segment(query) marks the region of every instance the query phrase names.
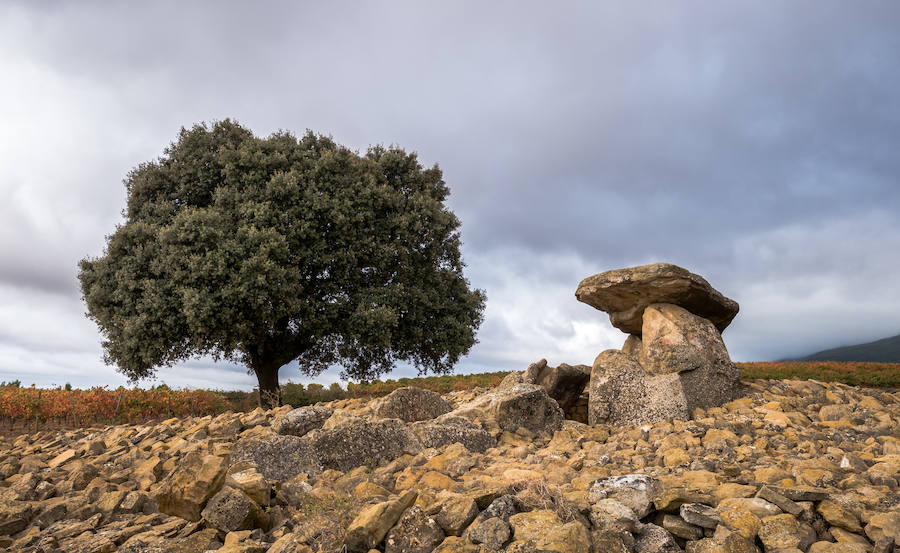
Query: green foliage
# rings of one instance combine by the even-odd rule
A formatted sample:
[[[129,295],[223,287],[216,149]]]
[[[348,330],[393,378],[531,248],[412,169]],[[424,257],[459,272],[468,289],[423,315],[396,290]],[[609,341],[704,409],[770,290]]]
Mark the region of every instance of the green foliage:
[[[17,379],[9,382],[2,381],[4,382],[0,382],[0,387],[12,387],[17,388],[21,387],[21,381]]]
[[[368,380],[388,372],[399,359],[412,363],[422,373],[447,373],[474,343],[486,299],[482,291],[471,290],[463,274],[457,218],[443,204],[449,192],[438,166],[424,170],[414,153],[376,146],[361,155],[309,131],[299,139],[284,131],[260,139],[235,122],[229,120],[183,130],[161,158],[140,165],[128,174],[125,220],[108,238],[104,255],[80,262],[79,281],[89,313],[103,335],[106,361],[133,380],[152,376],[157,369],[201,354],[241,362],[257,373],[262,389],[277,389],[277,368],[297,358],[302,372],[313,376],[333,364],[344,366],[343,377]]]

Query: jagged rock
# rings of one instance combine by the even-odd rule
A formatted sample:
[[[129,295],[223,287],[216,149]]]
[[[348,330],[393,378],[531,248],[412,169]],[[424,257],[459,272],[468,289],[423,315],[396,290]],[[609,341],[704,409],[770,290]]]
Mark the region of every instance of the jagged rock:
[[[385,540],[385,553],[429,553],[444,540],[445,536],[444,532],[435,520],[427,516],[420,507],[414,506],[405,512],[395,526],[389,531]]]
[[[664,514],[662,520],[662,527],[671,534],[676,537],[688,540],[698,540],[704,537],[703,528],[688,523],[680,517],[668,514]]]
[[[879,513],[871,516],[865,528],[865,533],[873,542],[877,542],[885,537],[893,539],[894,542],[900,545],[900,511],[894,510],[893,512],[887,513]]]
[[[394,418],[409,422],[413,422],[433,419],[453,410],[453,406],[437,393],[432,391],[413,387],[402,387],[381,398],[372,401],[371,409],[380,418]]]
[[[203,519],[211,526],[227,532],[250,529],[268,526],[265,514],[260,507],[243,492],[229,486],[225,486],[211,498],[201,514]]]
[[[681,553],[682,549],[678,545],[671,534],[663,528],[654,524],[645,524],[642,529],[635,542],[634,553]]]
[[[395,459],[404,453],[417,453],[422,450],[422,445],[410,428],[400,420],[388,419],[370,422],[360,419],[355,419],[331,428],[317,430],[307,435],[304,439],[308,439],[314,456],[323,468],[344,471],[360,466],[379,465]]]
[[[453,414],[473,420],[489,419],[499,430],[514,431],[521,427],[533,432],[546,433],[561,429],[564,420],[563,413],[557,402],[550,398],[546,391],[540,386],[511,379],[505,381],[497,388],[454,410]],[[520,374],[514,373],[509,376],[521,378]]]
[[[712,322],[720,332],[728,326],[739,310],[738,304],[711,287],[705,279],[682,268],[668,263],[658,263],[643,266],[609,271],[588,277],[581,281],[575,295],[578,300],[609,314],[612,325],[626,333],[640,336],[642,331],[642,314],[648,305],[656,303],[668,303],[677,305]]]
[[[697,526],[709,529],[714,529],[722,522],[714,508],[700,503],[686,503],[681,506],[679,513],[681,517],[686,521]]]
[[[564,413],[570,413],[576,406],[580,397],[589,381],[591,372],[591,368],[585,365],[572,366],[564,363],[556,367],[549,367],[545,358],[526,368],[525,381],[539,385],[545,389],[550,397],[557,401]]]
[[[13,535],[25,529],[28,525],[34,513],[31,504],[16,502],[10,502],[5,504],[0,504],[0,536]]]
[[[254,436],[242,438],[236,442],[232,450],[231,459],[232,463],[251,462],[258,472],[268,479],[280,481],[286,481],[300,473],[317,474],[322,470],[317,453],[306,439],[294,436],[276,435],[270,435],[264,437]]]
[[[228,458],[211,455],[204,455],[200,452],[192,452],[184,457],[177,468],[165,481],[155,497],[160,512],[176,516],[193,521],[199,520],[201,516],[201,511],[206,503],[222,486],[228,465]]]
[[[633,509],[616,500],[607,497],[596,500],[599,496],[608,495],[609,488],[601,484],[591,497],[592,501],[591,505],[590,518],[594,528],[619,532],[623,531],[631,533],[638,533],[642,525]]]
[[[508,542],[511,536],[512,530],[508,522],[498,517],[490,517],[472,525],[468,533],[468,540],[475,544],[482,544],[486,547],[493,550],[499,550]]]
[[[273,429],[277,434],[301,437],[311,431],[322,427],[325,422],[334,412],[333,408],[322,406],[308,406],[291,410],[287,413],[276,420]]]
[[[252,500],[261,507],[268,507],[270,500],[270,487],[264,476],[257,471],[255,467],[251,466],[244,468],[238,463],[230,468],[226,476],[225,485],[239,490],[243,492]],[[241,470],[235,470],[236,467],[241,467]]]
[[[415,502],[417,495],[415,491],[410,490],[400,497],[364,508],[348,527],[344,540],[344,544],[350,553],[364,553],[378,546],[403,513],[408,508]]]

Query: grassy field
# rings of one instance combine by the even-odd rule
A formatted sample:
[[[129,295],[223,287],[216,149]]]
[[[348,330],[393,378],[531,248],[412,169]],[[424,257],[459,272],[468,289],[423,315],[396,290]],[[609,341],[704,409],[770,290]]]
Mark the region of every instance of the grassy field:
[[[147,390],[138,388],[110,390],[100,387],[84,390],[67,388],[45,389],[22,387],[16,382],[11,384],[0,383],[0,424],[8,429],[53,426],[67,427],[115,423],[137,423],[152,419],[214,414],[226,411],[248,411],[259,405],[257,392],[204,390],[172,390],[164,386]],[[380,397],[402,386],[414,386],[441,393],[496,386],[509,372],[450,375],[382,380],[347,384],[345,388],[336,383],[328,387],[317,384],[304,385],[290,382],[282,386],[283,402],[295,407],[339,399]],[[738,363],[743,379],[811,379],[828,382],[839,382],[858,386],[900,388],[900,363],[812,362],[799,361]]]
[[[737,363],[741,370],[743,379],[812,379],[827,382],[838,382],[858,386],[895,388],[900,386],[900,363],[848,362],[818,361],[793,361],[789,362],[765,362]]]

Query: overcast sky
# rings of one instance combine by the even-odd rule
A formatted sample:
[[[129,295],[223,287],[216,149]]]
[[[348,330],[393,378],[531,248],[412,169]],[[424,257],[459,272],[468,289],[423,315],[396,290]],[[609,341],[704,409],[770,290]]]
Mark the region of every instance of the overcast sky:
[[[417,151],[424,164],[439,163],[451,191],[450,206],[460,218],[468,278],[489,296],[479,343],[458,367],[461,372],[523,368],[536,359],[589,364],[600,350],[620,346],[626,336],[611,327],[606,315],[573,299],[580,279],[610,269],[666,260],[691,269],[741,305],[740,314],[723,336],[734,360],[770,360],[900,334],[900,2],[815,2],[623,2],[144,2],[4,2],[0,8],[0,380],[21,379],[25,384],[118,385],[126,380],[102,362],[99,333],[87,318],[75,277],[78,260],[103,253],[104,238],[120,223],[126,195],[122,180],[131,167],[160,155],[182,126],[232,117],[264,136],[278,129],[320,131],[357,150],[379,142]],[[250,388],[256,381],[241,367],[200,359],[159,373],[159,380],[175,386]],[[281,380],[305,381],[296,369],[285,368]]]

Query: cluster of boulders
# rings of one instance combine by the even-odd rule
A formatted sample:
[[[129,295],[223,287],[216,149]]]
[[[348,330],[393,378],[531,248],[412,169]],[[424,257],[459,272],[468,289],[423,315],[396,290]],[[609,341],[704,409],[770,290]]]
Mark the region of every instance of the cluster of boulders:
[[[746,396],[717,407],[695,409],[689,417],[639,426],[588,425],[563,418],[563,411],[535,379],[548,368],[538,363],[522,373],[513,373],[495,389],[457,392],[444,396],[407,388],[375,401],[346,400],[309,407],[164,421],[159,424],[61,432],[43,432],[0,440],[0,550],[23,552],[140,552],[305,553],[328,551],[403,553],[539,553],[651,553],[668,552],[891,553],[900,537],[900,393],[809,381],[751,381]]]
[[[629,334],[621,350],[605,350],[594,361],[590,378],[588,423],[639,424],[677,418],[686,420],[694,409],[718,406],[740,396],[740,372],[730,358],[720,334],[737,315],[739,305],[711,287],[705,279],[680,267],[663,262],[639,267],[609,271],[586,278],[578,286],[576,296],[578,300],[608,313],[613,326]]]

